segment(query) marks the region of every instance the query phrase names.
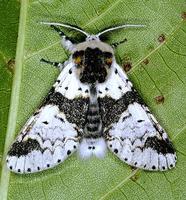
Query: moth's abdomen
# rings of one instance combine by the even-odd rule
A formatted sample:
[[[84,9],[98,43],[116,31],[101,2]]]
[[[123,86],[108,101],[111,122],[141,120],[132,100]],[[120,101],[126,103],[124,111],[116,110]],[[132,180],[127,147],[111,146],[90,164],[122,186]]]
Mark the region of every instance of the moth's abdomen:
[[[84,133],[83,138],[80,144],[79,153],[81,158],[88,158],[94,155],[97,157],[101,158],[104,157],[106,150],[106,143],[104,138],[103,137],[103,131],[102,122],[101,118],[99,105],[97,99],[97,91],[95,86],[94,84],[90,86],[90,96],[88,110],[87,109],[86,123],[84,129]]]
[[[84,133],[85,131],[85,137],[88,138],[97,138],[101,136],[102,136],[102,124],[101,117],[99,111],[99,107],[98,103],[92,103],[94,104],[90,104],[88,109],[87,116],[87,122],[85,126]]]
[[[99,105],[97,99],[97,91],[95,85],[91,85],[90,88],[90,96],[88,109],[86,119],[86,123],[84,129],[84,137],[89,138],[97,138],[102,136],[102,122],[100,112]]]

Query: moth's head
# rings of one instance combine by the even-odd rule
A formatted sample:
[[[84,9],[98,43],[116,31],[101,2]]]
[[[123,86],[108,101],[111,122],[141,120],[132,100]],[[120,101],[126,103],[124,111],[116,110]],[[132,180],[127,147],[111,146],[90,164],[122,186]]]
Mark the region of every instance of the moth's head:
[[[76,65],[78,78],[83,83],[92,84],[98,82],[96,83],[101,83],[105,82],[109,74],[110,69],[112,65],[112,63],[114,59],[114,53],[113,49],[109,44],[105,43],[100,40],[99,34],[93,35],[87,34],[86,40],[84,42],[77,44],[72,56],[73,60]]]
[[[89,84],[96,83],[96,82],[101,83],[105,82],[109,73],[110,68],[111,68],[114,57],[114,55],[112,47],[106,43],[102,42],[98,40],[90,40],[77,44],[76,48],[72,56],[73,62],[75,63],[79,80],[83,83]]]
[[[97,83],[102,83],[106,81],[113,63],[114,59],[114,52],[112,47],[108,44],[100,40],[100,36],[101,36],[108,32],[119,29],[133,27],[144,27],[144,25],[132,25],[128,24],[110,28],[104,30],[94,35],[86,32],[80,28],[66,24],[57,23],[43,22],[41,23],[50,25],[59,26],[60,26],[75,30],[85,35],[86,37],[85,41],[75,45],[75,49],[73,51],[73,56],[72,54],[73,62],[75,63],[79,80],[83,83],[91,84],[94,83],[99,82]]]

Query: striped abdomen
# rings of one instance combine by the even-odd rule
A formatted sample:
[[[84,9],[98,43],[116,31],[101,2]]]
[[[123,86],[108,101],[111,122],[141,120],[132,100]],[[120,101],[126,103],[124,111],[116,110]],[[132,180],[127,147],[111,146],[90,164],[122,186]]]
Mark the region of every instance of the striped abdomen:
[[[85,137],[88,138],[97,138],[102,136],[102,122],[99,110],[99,105],[97,99],[96,88],[92,87],[90,91],[90,99],[87,114],[86,122],[84,130]]]

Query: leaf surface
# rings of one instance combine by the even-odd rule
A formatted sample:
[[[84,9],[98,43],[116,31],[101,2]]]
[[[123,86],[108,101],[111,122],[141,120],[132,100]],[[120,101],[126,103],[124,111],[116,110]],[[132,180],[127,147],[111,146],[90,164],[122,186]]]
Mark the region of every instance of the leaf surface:
[[[14,71],[15,65],[15,54],[16,50],[17,34],[18,27],[19,11],[19,3],[14,1],[5,2],[1,1],[0,4],[0,19],[1,17],[0,24],[0,125],[0,171],[2,166],[1,164],[3,155],[5,140],[7,126],[8,116],[10,101],[12,82],[12,76]],[[1,178],[1,174],[0,172],[0,176]]]
[[[16,60],[16,70],[13,89],[6,144],[10,144],[15,136],[46,95],[60,71],[49,66],[43,65],[38,61],[42,58],[57,61],[65,61],[69,55],[61,48],[59,36],[48,27],[37,23],[41,21],[50,21],[74,24],[91,33],[96,33],[107,27],[123,23],[147,24],[145,29],[130,29],[117,31],[110,34],[109,43],[120,41],[127,37],[127,42],[119,46],[115,53],[119,63],[126,68],[127,64],[133,66],[128,74],[137,89],[161,124],[167,131],[175,146],[178,156],[178,161],[175,169],[165,172],[148,172],[140,170],[133,170],[110,153],[102,160],[94,159],[83,161],[77,158],[76,153],[62,164],[55,168],[41,173],[28,175],[17,175],[9,172],[3,162],[2,176],[10,178],[2,181],[8,187],[3,187],[2,194],[12,200],[17,199],[44,199],[135,199],[162,199],[166,200],[184,199],[186,192],[186,171],[185,167],[186,163],[186,127],[185,123],[186,115],[186,26],[186,4],[184,0],[176,1],[172,0],[160,1],[145,0],[135,1],[109,0],[97,1],[77,0],[33,1],[23,0],[21,7],[21,15],[19,37]],[[164,96],[164,102],[157,103],[157,96]],[[75,34],[64,29],[65,34],[75,37]],[[8,145],[5,145],[4,152],[8,151]],[[12,126],[10,121],[14,121]]]

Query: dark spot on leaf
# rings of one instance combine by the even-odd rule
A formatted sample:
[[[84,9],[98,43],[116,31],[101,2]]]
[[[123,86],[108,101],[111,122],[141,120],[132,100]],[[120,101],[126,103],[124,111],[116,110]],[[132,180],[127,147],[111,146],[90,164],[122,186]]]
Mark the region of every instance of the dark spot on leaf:
[[[181,16],[183,20],[186,20],[186,12],[184,12],[186,11],[182,12]]]
[[[165,98],[164,97],[163,95],[159,95],[161,96],[157,96],[156,95],[155,100],[157,104],[164,103]]]
[[[154,170],[157,168],[153,165],[152,168]]]
[[[56,161],[59,163],[62,161],[59,159]]]
[[[40,170],[40,167],[38,165],[37,169]]]
[[[123,67],[125,71],[126,72],[130,71],[130,70],[132,67],[132,63],[129,61],[125,61],[123,65]]]
[[[81,89],[83,88],[78,88],[79,91],[83,90]]]
[[[145,58],[147,59],[143,60],[143,62],[146,66],[149,62],[149,59]]]
[[[173,165],[173,164],[171,164],[170,166],[172,169]]]
[[[68,87],[65,87],[65,90],[68,90]]]
[[[125,161],[129,160],[127,159],[129,158],[124,158]]]
[[[135,182],[139,179],[140,175],[140,171],[137,171],[130,179]],[[136,167],[132,167],[132,171],[133,171],[137,169]]]
[[[116,70],[115,68],[115,74],[119,73],[118,72],[117,68]]]
[[[69,73],[70,74],[72,74],[72,70],[70,68]]]
[[[158,42],[162,43],[163,42],[165,41],[165,36],[166,35],[162,34],[158,37]]]
[[[10,72],[13,73],[14,72],[15,64],[15,59],[10,59],[7,63],[7,67]]]
[[[86,88],[85,93],[88,93],[88,89],[87,90]]]
[[[106,86],[105,90],[108,91],[109,90]]]
[[[47,167],[50,167],[50,164],[47,164]]]
[[[12,166],[8,167],[12,170]]]
[[[74,145],[73,148],[76,149],[76,145]]]
[[[162,169],[165,170],[165,166],[163,166]]]

